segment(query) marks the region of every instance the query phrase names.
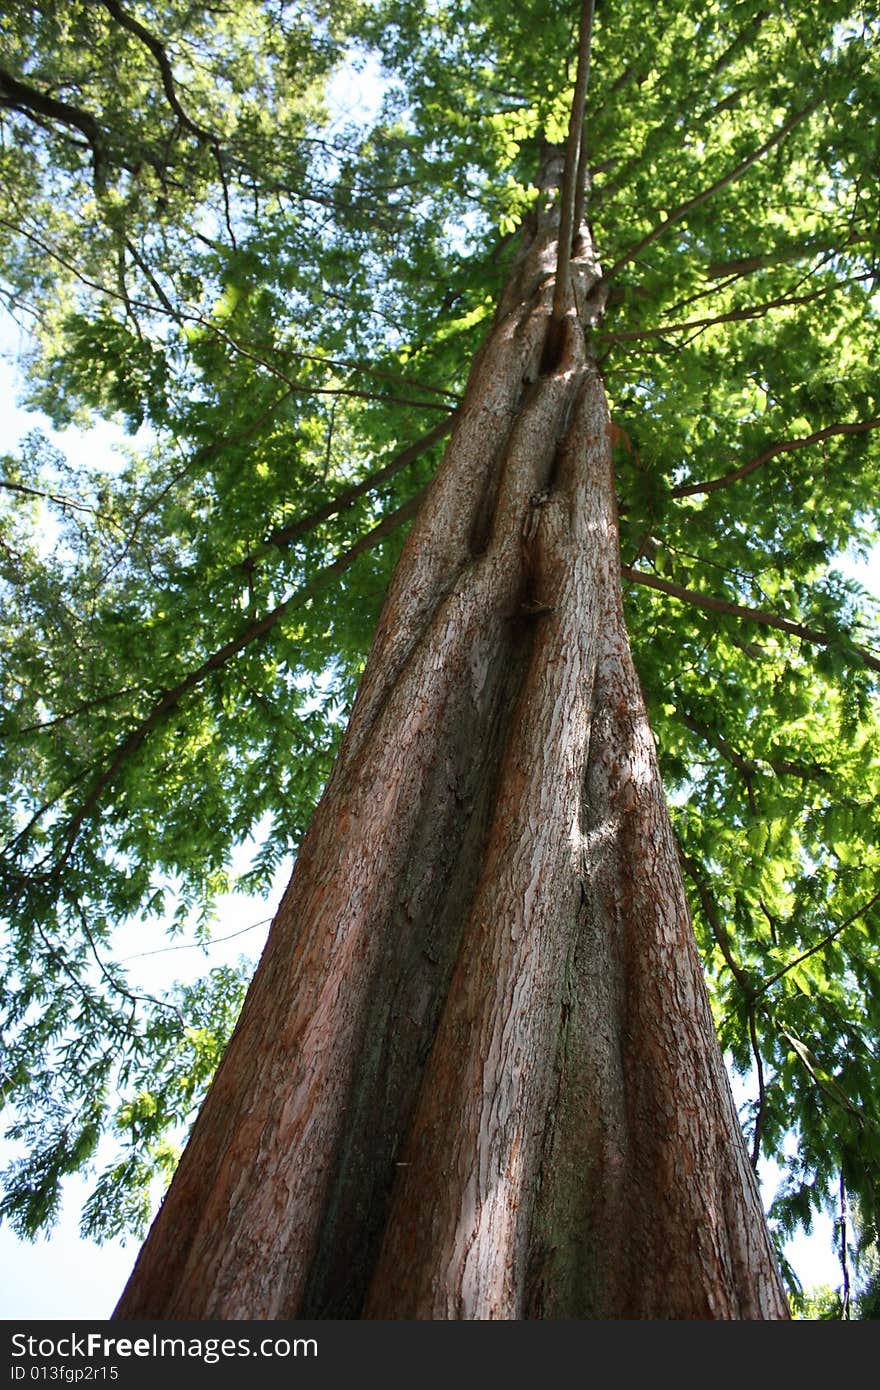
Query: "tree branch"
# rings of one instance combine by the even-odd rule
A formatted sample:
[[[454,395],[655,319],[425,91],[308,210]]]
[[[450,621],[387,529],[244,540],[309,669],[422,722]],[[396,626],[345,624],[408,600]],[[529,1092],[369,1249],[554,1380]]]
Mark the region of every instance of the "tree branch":
[[[805,437],[773,444],[749,462],[720,477],[702,482],[681,485],[670,490],[673,498],[707,494],[729,486],[752,473],[776,457],[823,441],[834,436],[863,433],[880,427],[880,417],[873,417],[869,420],[832,425]]]
[[[339,557],[310,578],[287,599],[263,616],[248,623],[237,635],[207,658],[199,667],[163,693],[137,725],[117,746],[111,758],[68,823],[65,831],[62,852],[52,871],[58,875],[68,861],[83,825],[98,809],[103,794],[153,731],[178,704],[185,697],[252,643],[267,634],[290,612],[332,580],[349,569],[359,556],[377,545],[414,516],[422,500],[424,489],[399,508],[387,516]]]
[[[843,236],[842,241],[801,242],[791,243],[777,251],[708,266],[702,273],[705,278],[702,288],[686,295],[669,308],[668,313],[673,314],[703,300],[713,297],[727,289],[739,279],[743,279],[754,273],[808,257],[820,256],[819,267],[833,257],[843,255],[847,247],[856,244],[870,244],[873,237],[869,227],[859,232],[853,230],[851,217],[850,228]],[[631,286],[625,291],[620,289],[609,295],[609,304],[623,302],[629,295],[649,301],[652,296],[641,287]],[[721,283],[705,283],[710,280],[715,280]]]
[[[847,1232],[847,1190],[844,1172],[842,1167],[839,1176],[839,1208],[838,1251],[842,1277],[841,1303],[843,1320],[851,1320],[851,1295]]]
[[[653,328],[604,332],[601,336],[617,343],[665,336],[673,333],[690,332],[725,323],[744,321],[764,316],[775,309],[803,305],[814,301],[850,284],[875,279],[872,270],[837,281],[804,295],[782,296],[761,304],[728,311],[720,314],[676,323],[662,324]]]
[[[621,256],[618,260],[606,273],[605,279],[611,279],[617,272],[634,259],[692,211],[741,177],[786,137],[798,125],[815,111],[820,104],[818,98],[791,116],[773,135],[747,157],[708,187],[671,210],[663,221]]]
[[[125,537],[123,545],[101,574],[99,583],[103,584],[114,570],[119,566],[131,551],[142,523],[148,515],[158,507],[165,496],[195,468],[200,466],[225,449],[235,447],[253,436],[290,397],[291,393],[289,388],[283,391],[261,414],[244,429],[232,435],[220,436],[197,450],[182,467],[175,471],[164,485],[143,504],[133,517],[131,529]]]
[[[35,732],[40,732],[66,722],[80,714],[96,708],[104,707],[136,691],[136,687],[128,687],[121,690],[87,700],[74,708],[50,719],[22,727],[8,734],[0,726],[0,740],[17,740]]]
[[[179,313],[166,294],[163,288],[154,275],[149,265],[143,258],[135,245],[126,237],[124,243],[125,247],[153,290],[168,316],[174,321],[180,322]]]
[[[560,220],[556,275],[551,316],[551,324],[560,325],[565,313],[572,246],[577,227],[574,220],[575,210],[578,205],[577,186],[578,173],[585,168],[581,158],[586,90],[588,82],[594,6],[594,0],[582,0],[580,15],[576,78],[571,107],[561,195]]]
[[[87,504],[79,502],[60,494],[40,490],[5,479],[0,479],[0,489],[52,502],[63,509],[67,509],[95,514],[97,509]]]
[[[16,846],[26,841],[31,831],[47,813],[62,802],[66,796],[88,776],[89,768],[82,769],[58,792],[51,798],[40,805],[31,815],[28,821],[0,849],[0,857],[6,856]]]
[[[830,1074],[822,1075],[820,1069],[821,1064],[804,1042],[783,1027],[780,1032],[788,1042],[818,1089],[825,1092],[829,1098],[859,1119],[860,1123],[864,1124],[864,1116],[860,1109],[853,1103],[843,1089]]]
[[[190,312],[184,312],[181,317],[187,321],[197,323],[212,333],[239,355],[261,367],[285,383],[292,392],[308,395],[346,396],[361,399],[382,401],[389,404],[449,412],[451,408],[447,402],[416,400],[394,396],[386,396],[352,387],[325,387],[307,386],[293,380],[279,367],[253,349],[245,346],[203,316]],[[298,359],[325,362],[329,360],[292,350],[291,355]]]
[[[704,610],[742,618],[790,634],[810,644],[828,646],[834,641],[834,637],[803,625],[767,612],[747,607],[728,600],[700,593],[623,564],[620,570],[624,579],[647,586]],[[867,666],[880,672],[880,659],[865,649],[854,644],[849,644]]]
[[[729,261],[710,264],[705,271],[707,278],[717,280],[732,278],[740,278],[760,270],[767,269],[815,255],[840,254],[849,246],[866,242],[869,238],[867,233],[850,230],[842,242],[809,240],[789,243],[771,251]]]
[[[752,777],[763,765],[779,776],[790,775],[805,779],[823,779],[829,777],[828,769],[819,763],[802,763],[759,755],[749,759],[739,753],[720,735],[706,728],[686,712],[678,710],[683,724],[717,751],[741,774],[746,784],[751,808],[756,811],[752,789]]]
[[[460,399],[456,394],[441,388],[413,384],[413,388],[446,398],[439,401],[427,401],[380,394],[349,387],[321,387],[305,385],[290,378],[285,371],[252,348],[241,343],[207,317],[183,305],[170,315],[175,322],[196,324],[222,341],[234,352],[257,365],[281,381],[293,392],[304,395],[346,396],[421,409],[451,411],[448,399]],[[166,312],[167,296],[163,296],[164,303],[160,307],[146,300],[130,299],[112,287],[93,280],[39,237],[22,226],[0,217],[0,224],[31,242],[88,288],[125,304],[127,308],[138,308],[150,313]],[[286,348],[293,358],[328,365],[335,364],[335,360]],[[384,372],[357,364],[343,363],[344,369],[368,375],[386,376]],[[404,383],[408,378],[397,378]]]
[[[358,483],[341,492],[310,514],[285,526],[276,528],[266,538],[260,550],[253,552],[240,562],[240,567],[251,573],[270,549],[286,547],[324,521],[328,520],[352,505],[360,498],[385,483],[422,455],[450,432],[456,417],[454,412],[425,435],[399,452],[385,465]]]
[[[751,1000],[755,992],[749,974],[735,960],[726,931],[722,925],[712,897],[702,879],[696,862],[679,849],[680,861],[695,887],[712,934],[732,975],[747,997]]]
[[[740,773],[743,779],[750,808],[753,814],[757,814],[757,809],[752,782],[757,767],[755,762],[743,757],[720,735],[708,730],[686,712],[679,711],[681,719],[684,725],[718,752]]]
[[[95,177],[100,182],[100,173],[106,151],[104,133],[96,118],[89,112],[53,97],[16,78],[5,69],[0,68],[0,105],[13,108],[26,115],[42,115],[55,122],[77,129],[85,138],[92,152]]]
[[[85,912],[81,906],[77,904],[77,913],[81,928],[103,979],[114,992],[126,999],[132,1004],[132,1022],[136,1013],[138,1003],[151,1003],[175,1014],[183,1030],[186,1028],[186,1021],[180,1009],[174,1004],[147,993],[134,993],[125,987],[123,983],[114,976],[100,955]]]
[[[437,387],[402,375],[349,360],[332,358],[321,354],[285,349],[298,360],[312,362],[324,366],[395,383],[402,386],[440,397],[445,401],[460,401],[462,397],[460,393],[444,388]],[[222,336],[222,331],[208,318],[191,310],[184,304],[176,307],[170,300],[148,264],[134,245],[126,238],[125,246],[147,280],[169,317],[177,323],[194,322]],[[151,306],[135,301],[136,306],[150,310]],[[226,340],[237,344],[237,340],[232,340],[227,335]]]
[[[214,145],[217,138],[214,133],[200,126],[187,115],[178,98],[170,62],[163,44],[149,30],[130,14],[115,0],[101,0],[105,8],[119,25],[136,37],[151,53],[159,70],[163,87],[168,103],[181,125],[200,140]]]
[[[758,1084],[758,1103],[750,1157],[752,1168],[757,1171],[763,1126],[766,1110],[766,1090],[762,1059],[758,1043],[754,1004],[750,1003],[748,1010],[748,1020],[750,1044],[755,1064]]]
[[[167,101],[182,127],[187,130],[201,142],[209,145],[213,154],[222,191],[225,223],[233,250],[237,250],[237,242],[232,222],[229,188],[223,162],[220,141],[216,134],[194,121],[184,109],[178,97],[171,66],[164,46],[156,36],[123,8],[116,0],[102,0],[104,6],[115,20],[147,48],[157,64]]]
[[[804,961],[828,946],[845,930],[872,909],[880,900],[880,891],[878,891],[853,914],[828,932],[824,937],[766,979],[755,990],[755,996],[765,993],[771,986]]]

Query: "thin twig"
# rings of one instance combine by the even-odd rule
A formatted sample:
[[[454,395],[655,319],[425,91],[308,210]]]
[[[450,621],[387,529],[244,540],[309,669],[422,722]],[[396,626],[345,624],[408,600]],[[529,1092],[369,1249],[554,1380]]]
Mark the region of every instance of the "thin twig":
[[[811,644],[827,646],[835,641],[835,636],[824,633],[774,614],[694,591],[646,572],[622,564],[621,573],[624,579],[649,587],[704,610],[741,618],[787,633]],[[848,646],[871,669],[880,671],[880,659],[862,647],[848,642]]]
[[[817,942],[778,970],[762,982],[755,990],[756,995],[765,993],[775,983],[803,962],[832,943],[842,932],[852,925],[873,908],[880,900],[880,891],[878,891],[854,913],[827,933]]]
[[[84,909],[79,905],[77,913],[80,919],[80,925],[102,976],[113,991],[130,1002],[135,1010],[138,1003],[150,1003],[174,1013],[177,1017],[182,1028],[186,1029],[186,1022],[180,1010],[175,1004],[162,1000],[151,994],[132,992],[113,976],[99,954],[95,940],[89,926]]]
[[[759,1047],[756,1028],[754,1004],[749,1005],[748,1014],[749,1036],[754,1061],[758,1084],[758,1103],[750,1157],[752,1168],[757,1171],[763,1125],[766,1109],[766,1090],[762,1059]]]
[[[266,917],[246,927],[225,935],[213,937],[204,942],[190,942],[139,953],[122,958],[118,963],[122,964],[167,953],[188,950],[198,949],[206,951],[213,946],[240,937],[270,923],[274,918]]]
[[[617,272],[634,259],[692,211],[743,176],[750,168],[767,154],[821,105],[817,98],[808,105],[795,113],[767,140],[743,160],[707,188],[673,208],[662,221],[623,254],[606,273],[606,279],[612,279]]]
[[[415,515],[424,494],[423,490],[394,512],[386,516],[375,527],[335,560],[310,578],[287,599],[263,616],[250,622],[235,636],[174,686],[163,692],[150,710],[117,746],[109,761],[66,826],[62,852],[53,869],[54,874],[60,873],[69,859],[83,825],[98,809],[101,797],[151,733],[180,702],[187,695],[204,683],[206,679],[256,640],[266,635],[291,611],[351,566],[359,556],[374,547]]]
[[[652,328],[632,330],[610,331],[600,336],[617,343],[636,341],[686,332],[696,335],[695,331],[726,323],[746,321],[764,316],[776,309],[805,305],[852,284],[874,279],[873,270],[862,273],[833,282],[807,294],[781,296],[761,304],[732,310],[716,315],[676,323],[662,324]]]
[[[805,437],[775,443],[747,463],[717,478],[700,482],[681,485],[672,489],[670,494],[673,498],[707,494],[729,486],[752,473],[780,455],[813,445],[835,436],[864,433],[880,427],[880,416],[866,420],[832,425]]]

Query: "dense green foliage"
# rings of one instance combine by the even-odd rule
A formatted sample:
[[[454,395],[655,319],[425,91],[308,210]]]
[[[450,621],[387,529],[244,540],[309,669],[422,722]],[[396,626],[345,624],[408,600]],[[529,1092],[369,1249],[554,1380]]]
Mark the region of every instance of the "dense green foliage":
[[[60,424],[117,418],[136,436],[118,468],[74,469],[36,432],[2,463],[2,887],[6,913],[4,1086],[26,1155],[9,1173],[3,1211],[25,1233],[53,1219],[64,1174],[91,1166],[103,1133],[117,1144],[84,1217],[97,1236],[143,1223],[150,1176],[166,1172],[235,1016],[243,981],[227,969],[158,1001],[139,994],[113,956],[119,925],[154,916],[181,932],[210,933],[211,903],[229,884],[230,851],[256,833],[261,845],[245,886],[263,888],[296,848],[327,770],[412,501],[429,476],[515,248],[542,142],[563,139],[572,89],[577,7],[540,0],[367,0],[364,4],[56,0],[7,6],[0,23],[0,269],[6,305],[29,332],[28,399]],[[775,16],[754,0],[604,0],[597,10],[586,126],[591,169],[588,211],[610,286],[609,310],[596,340],[618,427],[618,485],[631,636],[655,731],[723,1046],[755,1096],[743,1118],[753,1152],[784,1162],[788,1176],[771,1215],[780,1238],[836,1202],[842,1180],[871,1238],[880,1165],[880,1065],[875,1034],[880,986],[880,776],[875,605],[835,564],[843,549],[875,542],[880,479],[877,293],[880,60],[877,10],[845,0],[791,4]],[[383,96],[348,124],[337,107],[375,67],[384,64]]]

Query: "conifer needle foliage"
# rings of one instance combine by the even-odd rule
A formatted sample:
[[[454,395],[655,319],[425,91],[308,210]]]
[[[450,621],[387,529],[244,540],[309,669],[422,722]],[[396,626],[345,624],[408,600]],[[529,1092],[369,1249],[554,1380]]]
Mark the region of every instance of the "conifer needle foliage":
[[[27,338],[26,399],[60,427],[115,420],[132,438],[113,466],[75,467],[35,428],[0,461],[0,681],[0,881],[5,916],[3,1086],[19,1156],[7,1171],[2,1213],[26,1235],[53,1223],[66,1174],[93,1174],[83,1229],[99,1238],[145,1226],[154,1179],[166,1177],[238,1013],[248,966],[147,994],[120,960],[119,929],[156,918],[187,938],[209,936],[213,902],[231,885],[231,852],[257,835],[259,848],[239,886],[264,891],[295,852],[327,773],[395,557],[448,431],[512,257],[543,147],[564,141],[575,76],[577,6],[541,0],[368,0],[189,4],[179,0],[52,0],[8,5],[0,19],[0,294]],[[880,21],[876,7],[835,0],[769,9],[752,0],[604,0],[596,9],[585,125],[588,212],[607,281],[608,308],[595,342],[613,405],[622,555],[631,639],[653,726],[722,1045],[750,1095],[742,1116],[754,1159],[775,1158],[787,1174],[770,1214],[780,1240],[836,1204],[842,1182],[871,1240],[880,1165],[880,756],[876,601],[841,569],[841,555],[876,543],[880,477],[879,295]]]

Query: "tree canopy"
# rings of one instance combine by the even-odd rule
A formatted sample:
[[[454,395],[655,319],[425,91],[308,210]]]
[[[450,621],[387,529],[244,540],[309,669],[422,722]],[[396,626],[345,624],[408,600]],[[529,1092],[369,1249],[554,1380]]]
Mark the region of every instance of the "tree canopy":
[[[513,255],[543,147],[564,141],[574,84],[578,7],[534,0],[513,10],[495,0],[316,0],[197,4],[174,0],[53,0],[9,5],[0,20],[0,294],[28,335],[27,402],[63,424],[122,420],[133,440],[118,468],[75,469],[35,430],[0,465],[3,714],[0,719],[1,875],[6,918],[4,1092],[25,1155],[8,1170],[1,1211],[25,1234],[53,1221],[65,1174],[93,1170],[101,1138],[114,1143],[83,1216],[96,1237],[144,1227],[153,1177],[167,1173],[237,1015],[243,973],[224,968],[161,999],[140,995],[113,954],[119,925],[153,917],[208,938],[213,901],[229,886],[231,851],[256,835],[260,848],[239,886],[262,890],[296,850],[331,762],[394,559],[439,455]],[[880,980],[880,741],[878,737],[876,603],[840,570],[841,553],[876,542],[880,488],[877,285],[880,69],[877,8],[841,0],[769,11],[754,0],[602,0],[595,19],[585,125],[587,205],[609,296],[595,343],[613,407],[626,606],[722,1045],[752,1094],[742,1117],[754,1159],[775,1158],[787,1173],[770,1215],[780,1240],[846,1195],[868,1239],[876,1233],[880,1122],[876,1026]],[[340,115],[340,94],[366,88],[365,68],[382,76],[357,120]]]

